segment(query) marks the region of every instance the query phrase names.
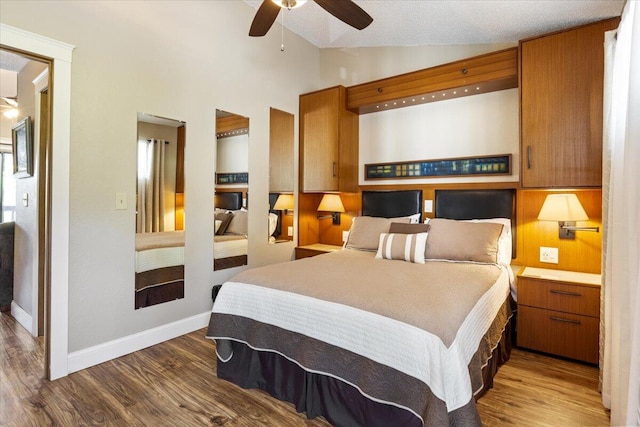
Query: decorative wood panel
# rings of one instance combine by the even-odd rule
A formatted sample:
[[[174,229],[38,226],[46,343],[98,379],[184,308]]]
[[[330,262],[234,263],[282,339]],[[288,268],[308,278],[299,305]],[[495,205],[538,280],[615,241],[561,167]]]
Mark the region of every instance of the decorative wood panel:
[[[234,114],[226,116],[217,118],[216,123],[216,131],[217,137],[221,137],[230,136],[233,134],[244,134],[248,133],[249,123],[249,119],[250,118]]]
[[[294,115],[271,107],[270,114],[269,163],[269,192],[288,192],[290,193],[294,191],[294,178],[295,174],[294,165]]]
[[[363,114],[461,97],[518,87],[517,68],[517,48],[511,48],[437,66],[353,86],[347,88],[347,109]]]

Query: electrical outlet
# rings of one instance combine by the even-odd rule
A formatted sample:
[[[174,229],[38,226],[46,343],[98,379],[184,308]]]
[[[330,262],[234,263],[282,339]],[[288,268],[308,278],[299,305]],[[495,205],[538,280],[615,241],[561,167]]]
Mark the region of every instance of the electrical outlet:
[[[293,228],[292,226],[288,226],[287,230],[287,234],[289,237],[293,236]]]
[[[342,241],[345,242],[347,241],[349,233],[349,231],[343,230],[342,233]]]
[[[549,263],[558,264],[558,248],[546,247],[540,247],[540,262],[545,263]]]

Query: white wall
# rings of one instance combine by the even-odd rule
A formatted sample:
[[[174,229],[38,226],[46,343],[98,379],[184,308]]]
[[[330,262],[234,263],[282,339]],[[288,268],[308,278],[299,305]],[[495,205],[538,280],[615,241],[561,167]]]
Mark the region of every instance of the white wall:
[[[29,177],[16,179],[16,219],[14,261],[14,302],[28,314],[32,316],[37,307],[33,307],[34,295],[37,289],[38,231],[38,210],[37,195],[38,165],[34,161],[33,170],[33,176]],[[13,120],[14,124],[27,116],[31,116],[32,124],[35,120],[35,91],[32,81],[46,68],[45,64],[30,60],[18,75],[18,98],[20,115]],[[38,137],[33,134],[33,154],[37,153],[39,148]],[[23,206],[22,197],[26,194],[28,198],[28,206]]]
[[[384,184],[406,184],[460,182],[518,181],[519,159],[519,117],[517,88],[492,93],[368,114],[360,116],[359,176],[361,185]],[[504,44],[490,45],[398,47],[339,49],[326,49],[321,51],[321,78],[323,86],[343,85],[350,86],[438,65],[510,47]],[[429,178],[394,180],[364,180],[364,164],[371,163],[422,160],[498,154],[512,154],[512,172],[510,176]]]
[[[249,163],[251,202],[268,206],[268,166],[269,106],[292,112],[298,111],[298,94],[316,89],[319,78],[319,53],[315,47],[289,33],[287,51],[280,52],[279,32],[272,32],[262,39],[248,38],[247,33],[255,10],[240,1],[188,2],[27,2],[3,0],[0,13],[2,23],[76,45],[72,66],[70,176],[69,352],[73,352],[208,311],[211,307],[210,288],[238,270],[212,272],[214,158],[215,110],[220,108],[250,117],[251,123],[251,147]],[[136,163],[135,145],[137,111],[184,120],[187,124],[185,162],[185,198],[186,232],[185,299],[134,311],[134,206]],[[290,258],[292,249],[282,245],[269,245],[265,238],[250,239],[249,259],[252,266]],[[250,211],[249,235],[267,236],[266,212]],[[129,210],[115,210],[114,196],[116,192],[127,192]]]
[[[249,135],[238,135],[229,137],[217,138],[217,149],[216,172],[221,173],[239,173],[248,171],[248,163],[250,147],[250,140]]]

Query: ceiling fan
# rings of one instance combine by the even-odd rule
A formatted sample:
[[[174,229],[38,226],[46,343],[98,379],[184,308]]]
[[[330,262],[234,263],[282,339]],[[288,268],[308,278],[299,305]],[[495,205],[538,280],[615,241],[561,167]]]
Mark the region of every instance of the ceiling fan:
[[[314,0],[318,5],[337,18],[349,25],[359,30],[366,28],[374,19],[351,0]],[[263,0],[255,16],[250,29],[249,35],[253,37],[258,37],[263,36],[268,32],[282,8],[292,9],[300,6],[306,2],[306,0]]]

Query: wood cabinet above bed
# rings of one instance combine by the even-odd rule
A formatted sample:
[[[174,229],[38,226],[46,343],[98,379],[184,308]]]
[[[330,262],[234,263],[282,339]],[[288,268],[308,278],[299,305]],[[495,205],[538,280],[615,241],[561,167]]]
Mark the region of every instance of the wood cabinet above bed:
[[[358,192],[358,169],[359,119],[357,114],[346,110],[346,89],[342,85],[301,95],[300,100],[300,175],[302,192],[322,192],[329,191]]]

